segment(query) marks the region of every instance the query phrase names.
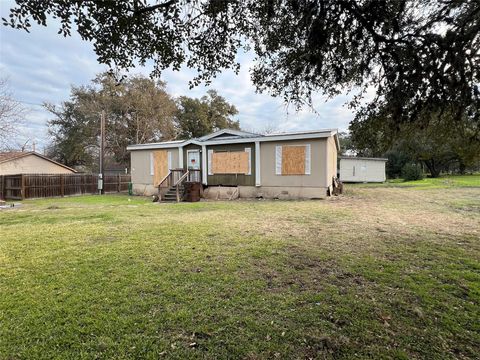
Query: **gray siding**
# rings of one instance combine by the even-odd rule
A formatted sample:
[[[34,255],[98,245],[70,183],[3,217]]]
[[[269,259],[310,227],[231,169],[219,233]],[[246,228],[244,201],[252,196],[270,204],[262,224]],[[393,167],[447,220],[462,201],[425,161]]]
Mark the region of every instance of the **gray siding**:
[[[150,172],[150,154],[156,150],[132,150],[131,153],[131,175],[133,184],[142,184],[149,185],[153,184],[153,177]],[[178,152],[178,148],[171,148],[167,149],[162,149],[172,152],[172,168],[178,168],[179,162]]]
[[[327,184],[327,138],[321,138],[323,139],[297,140],[273,142],[264,142],[260,144],[261,184],[263,186],[318,187],[326,187],[330,184]],[[311,175],[276,175],[275,168],[276,168],[275,147],[278,145],[306,145],[311,144]]]

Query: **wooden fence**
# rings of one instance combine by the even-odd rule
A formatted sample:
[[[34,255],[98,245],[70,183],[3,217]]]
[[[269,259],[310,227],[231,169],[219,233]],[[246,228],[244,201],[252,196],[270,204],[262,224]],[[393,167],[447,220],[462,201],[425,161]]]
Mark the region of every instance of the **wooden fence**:
[[[22,174],[20,175],[10,175],[0,176],[0,199],[20,200],[34,198],[60,197],[64,196],[88,194],[98,194],[98,174]],[[131,180],[130,175],[105,175],[104,180],[104,189],[106,193],[119,192],[124,192],[128,191],[128,184]]]

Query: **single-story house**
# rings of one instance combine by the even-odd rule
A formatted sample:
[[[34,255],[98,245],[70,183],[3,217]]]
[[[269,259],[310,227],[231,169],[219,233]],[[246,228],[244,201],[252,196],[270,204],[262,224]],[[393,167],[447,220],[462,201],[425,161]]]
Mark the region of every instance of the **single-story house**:
[[[337,154],[339,150],[339,141],[337,131],[332,129],[263,135],[237,130],[223,129],[199,138],[155,143],[131,145],[127,147],[131,154],[131,173],[134,193],[146,195],[157,194],[161,185],[171,172],[180,169],[181,173],[187,172],[196,174],[195,179],[202,182],[206,189],[213,191],[212,187],[235,187],[239,197],[289,198],[324,198],[331,191],[333,180],[337,172]]]
[[[73,169],[48,158],[36,152],[31,151],[27,152],[13,151],[8,152],[0,152],[0,175],[32,174],[67,174],[74,173],[77,172]]]
[[[345,156],[340,158],[340,173],[339,177],[342,182],[382,182],[386,181],[385,163],[389,160],[385,158],[355,157],[351,157]]]

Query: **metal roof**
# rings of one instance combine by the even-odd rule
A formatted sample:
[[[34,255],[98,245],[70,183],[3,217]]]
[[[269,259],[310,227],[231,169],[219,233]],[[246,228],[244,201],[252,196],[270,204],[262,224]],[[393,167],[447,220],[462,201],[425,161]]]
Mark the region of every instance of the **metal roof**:
[[[341,159],[364,160],[384,161],[388,161],[388,159],[387,158],[383,158],[365,157],[347,156],[340,156],[339,158]]]
[[[332,136],[336,136],[336,141],[337,149],[340,149],[337,133],[337,129],[330,129],[303,131],[288,132],[264,135],[259,135],[235,130],[225,129],[202,137],[189,140],[180,140],[156,143],[141,144],[131,145],[127,146],[127,150],[134,150],[172,148],[185,146],[189,144],[204,145],[225,144],[251,142],[257,142],[278,141],[322,138]],[[226,133],[233,135],[215,139],[215,137]]]

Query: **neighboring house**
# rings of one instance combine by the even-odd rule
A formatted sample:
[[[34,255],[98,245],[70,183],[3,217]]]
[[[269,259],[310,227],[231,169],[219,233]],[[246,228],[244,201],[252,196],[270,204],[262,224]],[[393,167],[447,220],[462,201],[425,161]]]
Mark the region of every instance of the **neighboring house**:
[[[347,157],[340,157],[340,180],[343,182],[384,182],[386,179],[385,165],[388,159],[382,158],[352,157],[345,156]]]
[[[156,194],[160,183],[173,169],[180,168],[184,172],[188,170],[198,175],[198,179],[207,187],[228,186],[238,187],[239,197],[290,198],[324,198],[331,189],[333,180],[337,172],[337,153],[339,149],[337,130],[324,130],[262,135],[236,130],[225,129],[196,139],[133,145],[126,147],[131,153],[131,170],[134,193],[149,195]]]
[[[45,174],[66,174],[75,173],[75,170],[48,158],[36,152],[15,152],[0,152],[0,175],[32,174],[40,173]]]

